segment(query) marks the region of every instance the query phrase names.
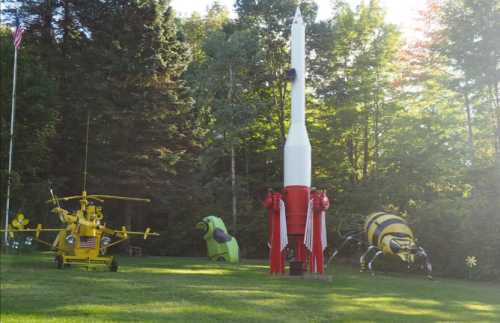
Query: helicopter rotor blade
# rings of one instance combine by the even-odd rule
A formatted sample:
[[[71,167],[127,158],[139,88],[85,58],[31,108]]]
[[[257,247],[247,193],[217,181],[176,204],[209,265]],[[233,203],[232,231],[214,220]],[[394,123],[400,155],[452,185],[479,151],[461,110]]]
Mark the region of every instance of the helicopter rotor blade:
[[[80,199],[84,197],[81,195],[75,195],[77,196],[60,197],[47,200],[46,203],[50,203],[62,201],[67,201],[76,199]]]
[[[140,202],[144,202],[148,203],[152,201],[151,200],[146,198],[140,198],[124,197],[120,196],[110,195],[92,194],[94,195],[88,195],[87,198],[113,199],[118,200],[133,201]]]
[[[90,199],[95,200],[102,203],[103,201],[104,203],[104,200],[100,198],[96,197],[92,195],[91,196],[87,196],[87,199]]]

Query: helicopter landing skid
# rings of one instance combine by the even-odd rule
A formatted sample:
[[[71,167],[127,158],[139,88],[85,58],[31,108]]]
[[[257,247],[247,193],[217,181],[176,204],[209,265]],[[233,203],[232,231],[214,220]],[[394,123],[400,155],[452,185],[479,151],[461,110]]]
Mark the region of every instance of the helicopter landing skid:
[[[108,256],[104,257],[103,256],[91,257],[83,257],[67,255],[56,255],[56,262],[57,268],[61,269],[70,265],[94,266],[98,266],[103,265],[109,267],[110,271],[116,272],[118,268],[118,265],[116,261],[112,256]]]

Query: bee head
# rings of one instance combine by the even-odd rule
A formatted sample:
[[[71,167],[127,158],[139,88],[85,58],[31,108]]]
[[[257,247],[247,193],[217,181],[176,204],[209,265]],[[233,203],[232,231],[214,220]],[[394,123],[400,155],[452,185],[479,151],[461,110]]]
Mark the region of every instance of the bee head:
[[[389,240],[389,245],[391,252],[401,258],[402,261],[408,263],[413,263],[415,260],[415,256],[417,252],[417,248],[413,240],[399,237],[396,237]]]

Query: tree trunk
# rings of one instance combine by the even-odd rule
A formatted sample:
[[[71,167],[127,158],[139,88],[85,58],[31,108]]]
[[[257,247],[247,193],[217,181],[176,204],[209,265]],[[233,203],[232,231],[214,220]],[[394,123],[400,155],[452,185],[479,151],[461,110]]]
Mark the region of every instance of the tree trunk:
[[[498,82],[494,82],[494,84],[491,91],[492,93],[492,101],[493,103],[496,122],[496,138],[495,140],[496,164],[500,169],[500,95],[499,91]]]
[[[356,180],[355,175],[355,165],[354,146],[353,137],[352,135],[348,138],[347,143],[347,150],[348,158],[352,168],[350,176],[351,182],[351,184],[354,184]]]
[[[63,6],[64,4],[64,18],[62,22],[63,34],[61,45],[61,49],[63,58],[66,59],[66,51],[68,39],[69,29],[68,27],[70,24],[69,1],[64,1]],[[65,77],[65,72],[64,75]]]
[[[53,38],[52,36],[53,32],[52,28],[53,18],[53,12],[55,8],[54,4],[49,1],[44,8],[40,5],[41,12],[40,17],[41,15],[41,21],[42,25],[40,27],[41,37],[42,43],[46,45],[45,50],[53,44]],[[53,58],[49,50],[45,51],[41,51],[41,56],[43,61],[47,62],[47,71],[51,74],[52,70],[52,66]]]
[[[232,143],[231,146],[231,178],[232,200],[232,222],[233,234],[237,235],[237,202],[236,181],[235,156],[234,146]]]
[[[358,150],[358,144],[359,144],[356,137],[358,134],[356,134],[356,136],[353,134],[352,142],[353,152],[353,163],[352,161],[354,178],[354,183],[359,183],[360,179],[358,175],[358,165],[360,156],[360,152]]]
[[[373,162],[373,175],[376,176],[377,174],[377,167],[379,156],[379,146],[380,142],[379,137],[380,110],[379,101],[375,102],[374,123],[374,141]]]
[[[236,180],[235,155],[234,142],[234,138],[235,134],[232,130],[230,141],[230,151],[231,165],[230,169],[231,177],[231,184],[232,206],[232,226],[233,234],[237,234],[237,203]],[[234,79],[232,65],[229,65],[229,79],[228,102],[232,107],[232,96]],[[232,115],[235,113],[232,111]]]
[[[246,197],[249,201],[251,199],[250,192],[249,169],[249,159],[248,152],[248,148],[245,144],[245,173],[246,191]]]
[[[364,129],[363,134],[363,177],[362,182],[366,181],[368,176],[369,153],[369,133],[368,135],[369,129],[369,124],[368,110],[366,113]]]
[[[378,171],[379,149],[380,140],[379,139],[379,131],[380,115],[381,105],[382,107],[384,102],[383,95],[380,94],[381,88],[379,81],[379,71],[377,70],[376,76],[377,88],[375,97],[374,102],[374,135],[373,133],[374,139],[374,146],[372,159],[373,165],[372,176],[376,179]]]
[[[473,135],[472,126],[471,107],[470,109],[469,95],[467,87],[464,87],[464,100],[467,119],[467,126],[468,136],[467,140],[469,153],[469,157],[472,164],[474,164],[475,154]]]

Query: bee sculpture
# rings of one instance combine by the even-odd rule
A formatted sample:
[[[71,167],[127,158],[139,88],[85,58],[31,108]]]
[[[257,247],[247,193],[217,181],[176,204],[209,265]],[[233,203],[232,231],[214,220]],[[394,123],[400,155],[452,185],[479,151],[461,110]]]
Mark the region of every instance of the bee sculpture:
[[[360,258],[361,272],[367,269],[374,275],[373,266],[374,262],[380,255],[391,255],[398,256],[403,262],[407,263],[409,268],[417,262],[423,260],[425,264],[424,267],[428,278],[432,279],[432,265],[426,252],[422,247],[417,245],[414,235],[406,220],[399,216],[383,212],[371,213],[365,220],[362,231],[354,232],[348,235],[337,250],[331,255],[329,263],[347,243],[351,241],[356,241],[361,244],[365,242],[368,246],[366,250]]]

